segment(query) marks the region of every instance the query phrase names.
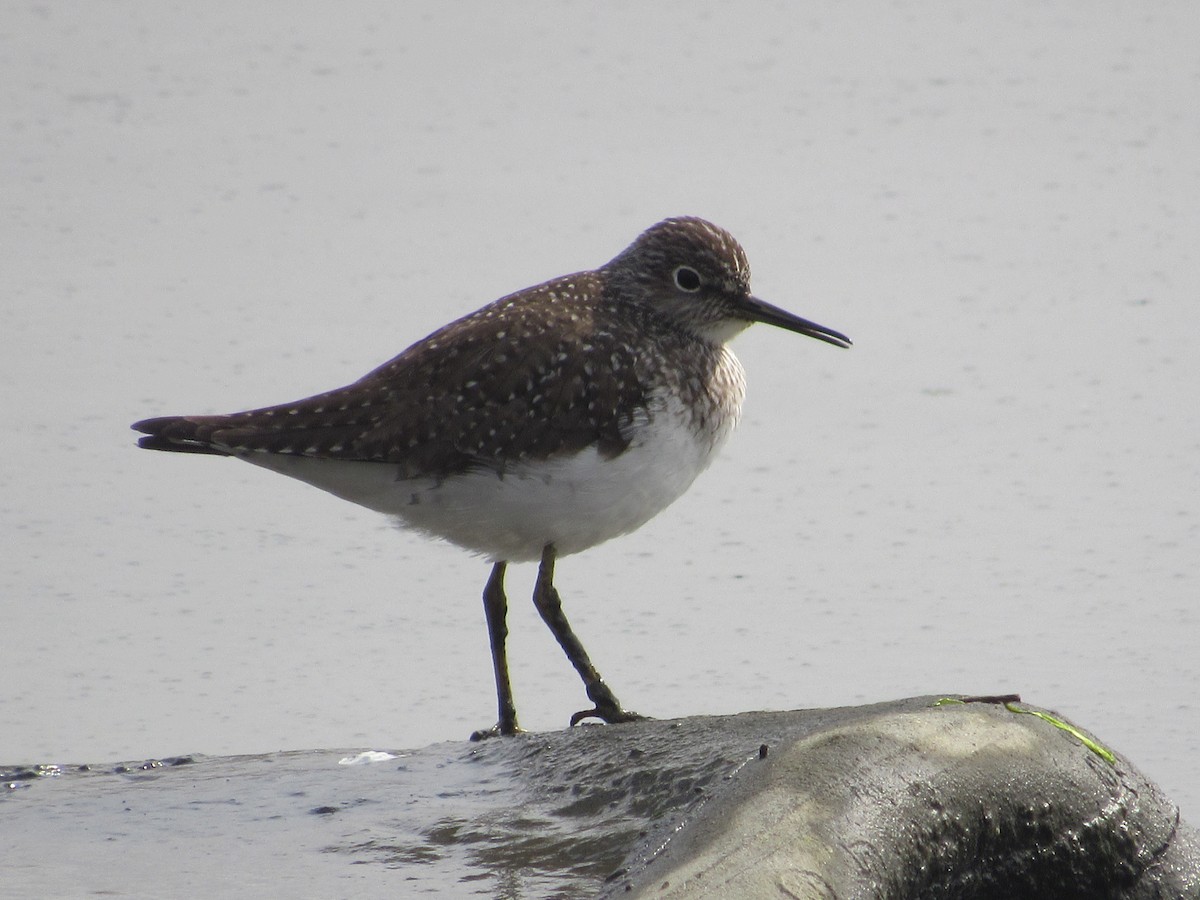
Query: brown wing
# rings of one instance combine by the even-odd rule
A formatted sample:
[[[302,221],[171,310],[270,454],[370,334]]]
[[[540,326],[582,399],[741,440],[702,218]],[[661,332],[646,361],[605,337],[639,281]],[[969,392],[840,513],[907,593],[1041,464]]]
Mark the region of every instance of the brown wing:
[[[259,452],[398,464],[408,476],[443,476],[481,466],[502,470],[511,463],[576,451],[595,443],[606,455],[616,455],[626,448],[635,413],[617,413],[646,407],[646,397],[627,338],[618,328],[597,326],[595,305],[579,303],[574,294],[592,287],[590,272],[553,281],[502,299],[430,335],[351,385],[295,402],[222,416],[163,417],[141,421],[132,426],[148,435],[138,442],[149,449],[236,455]]]

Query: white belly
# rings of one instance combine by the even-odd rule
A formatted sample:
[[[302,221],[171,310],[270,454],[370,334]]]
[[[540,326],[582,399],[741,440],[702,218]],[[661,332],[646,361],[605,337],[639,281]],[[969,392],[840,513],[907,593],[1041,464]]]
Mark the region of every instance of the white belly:
[[[577,454],[511,468],[502,476],[486,469],[443,479],[400,479],[398,467],[388,464],[260,454],[245,455],[241,459],[317,486],[353,503],[396,517],[402,525],[451,542],[495,561],[529,561],[538,559],[545,545],[553,543],[561,556],[574,553],[636,529],[681,496],[710,461],[736,424],[736,408],[697,436],[674,398],[668,398],[651,422],[640,427],[629,447],[621,455],[605,459],[592,447]]]

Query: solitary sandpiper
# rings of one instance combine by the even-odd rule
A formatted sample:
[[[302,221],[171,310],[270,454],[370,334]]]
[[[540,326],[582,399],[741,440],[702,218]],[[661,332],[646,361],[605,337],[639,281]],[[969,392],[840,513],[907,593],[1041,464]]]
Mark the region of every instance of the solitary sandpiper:
[[[754,322],[763,322],[846,348],[850,338],[766,303],[750,294],[750,270],[742,246],[726,231],[697,217],[667,219],[644,232],[623,252],[596,270],[569,275],[508,295],[436,331],[351,385],[290,403],[230,414],[151,418],[133,424],[148,449],[232,456],[294,478],[395,518],[403,525],[482,555],[493,564],[483,595],[498,697],[498,724],[474,737],[519,731],[507,666],[505,572],[508,563],[541,560],[532,600],[583,681],[593,708],[574,714],[571,725],[591,716],[612,723],[640,718],[624,708],[599,674],[563,613],[553,578],[556,559],[635,530],[682,495],[723,444],[738,421],[745,388],[743,368],[725,343]]]

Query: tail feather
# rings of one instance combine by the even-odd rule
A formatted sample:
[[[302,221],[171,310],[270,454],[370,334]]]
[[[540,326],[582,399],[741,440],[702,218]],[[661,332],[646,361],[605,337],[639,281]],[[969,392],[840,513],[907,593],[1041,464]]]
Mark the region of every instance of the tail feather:
[[[184,417],[172,416],[147,419],[134,423],[131,428],[146,435],[138,440],[138,446],[142,448],[172,452],[179,452],[226,456],[231,455],[228,451],[212,444],[202,435],[201,422]]]

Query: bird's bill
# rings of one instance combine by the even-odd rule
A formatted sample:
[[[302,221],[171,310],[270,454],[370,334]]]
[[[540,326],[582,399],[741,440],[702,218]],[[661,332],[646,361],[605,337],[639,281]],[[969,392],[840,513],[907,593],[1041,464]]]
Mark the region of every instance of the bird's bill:
[[[797,316],[785,310],[770,304],[756,297],[750,296],[744,302],[742,311],[752,321],[771,325],[814,338],[844,348],[850,347],[853,343],[848,337],[834,330]]]

